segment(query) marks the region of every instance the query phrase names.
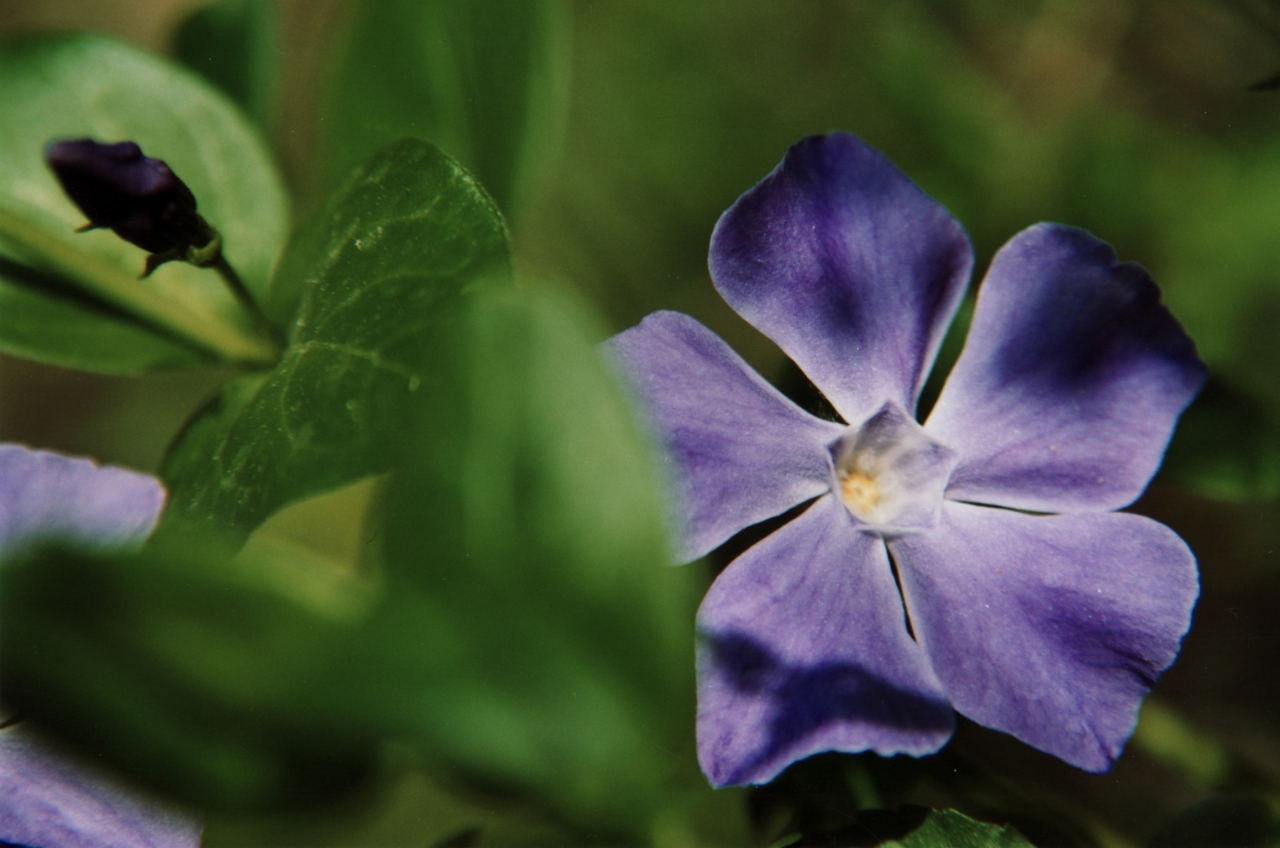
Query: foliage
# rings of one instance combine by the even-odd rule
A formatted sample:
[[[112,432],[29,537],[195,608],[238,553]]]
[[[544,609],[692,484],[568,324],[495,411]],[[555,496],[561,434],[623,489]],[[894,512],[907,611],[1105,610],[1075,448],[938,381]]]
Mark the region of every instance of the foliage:
[[[0,47],[0,163],[0,349],[60,365],[118,373],[135,373],[160,367],[191,366],[217,357],[239,362],[268,362],[274,355],[270,342],[255,335],[254,326],[216,276],[189,265],[170,264],[139,285],[146,253],[105,231],[74,233],[84,220],[41,159],[45,144],[53,139],[94,137],[101,141],[135,140],[150,155],[166,160],[186,181],[198,199],[201,213],[224,233],[227,255],[252,291],[260,295],[287,234],[288,214],[282,183],[256,133],[230,103],[186,73],[140,51],[94,36],[37,38]]]
[[[235,379],[188,424],[166,459],[163,476],[173,489],[168,520],[211,524],[244,534],[286,503],[390,468],[407,416],[407,404],[424,383],[437,379],[433,367],[440,355],[438,339],[452,317],[456,302],[478,287],[504,284],[509,273],[505,226],[491,199],[466,172],[427,143],[407,140],[386,148],[349,179],[299,232],[280,261],[265,300],[267,312],[287,334],[287,345],[275,369]]]
[[[1025,846],[1275,845],[1280,786],[1275,717],[1276,496],[1280,494],[1280,292],[1273,246],[1280,194],[1280,115],[1274,90],[1247,91],[1280,65],[1280,18],[1264,4],[839,2],[741,5],[372,0],[348,4],[221,0],[171,23],[172,61],[104,35],[39,34],[0,39],[0,436],[113,458],[160,454],[169,503],[153,542],[137,553],[97,553],[49,545],[0,566],[0,675],[5,705],[58,743],[205,814],[207,845],[530,844]],[[752,527],[697,566],[669,568],[663,480],[640,419],[595,344],[659,307],[695,314],[804,406],[816,403],[808,380],[718,302],[706,277],[706,242],[719,214],[804,134],[852,130],[885,152],[966,224],[982,267],[1009,234],[1042,219],[1083,226],[1148,268],[1213,372],[1208,388],[1184,415],[1154,488],[1132,508],[1175,527],[1199,556],[1203,596],[1180,660],[1145,706],[1135,735],[1112,775],[1086,776],[963,720],[948,748],[923,760],[830,753],[796,764],[767,786],[712,792],[695,765],[692,620],[708,574],[769,530]],[[215,272],[174,261],[142,281],[145,254],[106,231],[74,232],[84,221],[41,159],[49,140],[135,141],[189,184],[266,322],[239,301]],[[927,411],[968,330],[972,288],[922,401]]]
[[[370,0],[361,5],[338,69],[324,128],[330,178],[340,176],[381,145],[406,135],[431,139],[480,179],[507,212],[532,176],[532,168],[554,138],[560,119],[559,101],[563,85],[566,30],[565,9],[555,0],[449,0],[427,4],[403,0]]]

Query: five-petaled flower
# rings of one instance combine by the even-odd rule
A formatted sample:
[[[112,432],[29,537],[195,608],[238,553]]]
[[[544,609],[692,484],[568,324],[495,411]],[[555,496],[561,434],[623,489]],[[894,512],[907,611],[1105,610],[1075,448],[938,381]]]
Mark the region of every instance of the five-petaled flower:
[[[634,384],[671,457],[684,559],[700,558],[745,528],[803,505],[800,513],[735,559],[715,580],[699,610],[698,748],[703,768],[715,785],[765,782],[795,760],[826,750],[922,755],[939,749],[953,733],[954,710],[1090,771],[1107,770],[1132,732],[1141,700],[1176,655],[1199,589],[1194,556],[1170,529],[1143,516],[1113,512],[1138,498],[1157,468],[1178,416],[1202,386],[1206,370],[1146,273],[1082,230],[1044,223],[1022,231],[998,252],[980,288],[966,345],[923,427],[913,417],[921,387],[970,276],[973,251],[960,225],[880,154],[846,133],[801,140],[773,172],[722,215],[711,240],[710,272],[725,301],[793,359],[848,423],[813,418],[775,390],[708,329],[685,315],[660,311],[610,341],[611,349]]]

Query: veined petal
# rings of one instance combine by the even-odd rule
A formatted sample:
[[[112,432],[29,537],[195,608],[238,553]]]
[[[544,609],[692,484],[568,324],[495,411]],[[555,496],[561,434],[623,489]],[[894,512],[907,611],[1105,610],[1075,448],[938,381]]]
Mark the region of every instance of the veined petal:
[[[845,428],[808,415],[759,376],[715,334],[687,315],[659,311],[606,343],[639,394],[670,455],[670,474],[675,490],[676,525],[681,531],[681,554],[683,561],[701,557],[744,528],[779,514],[830,489],[832,476],[828,447]]]
[[[829,495],[736,559],[716,580],[698,611],[698,746],[700,763],[714,786],[767,782],[795,760],[823,751],[925,754],[939,749],[953,733],[954,714],[921,649],[908,634],[901,601],[881,537],[856,530],[853,519],[835,495]]]
[[[0,555],[49,535],[93,547],[115,547],[141,543],[153,528],[165,501],[165,491],[159,482],[151,476],[111,466],[100,466],[88,459],[69,457],[46,451],[32,450],[17,444],[0,444]]]
[[[709,266],[718,291],[741,316],[780,345],[852,426],[859,424],[889,399],[911,412],[946,329],[961,298],[972,267],[972,249],[960,224],[881,154],[850,134],[808,137],[792,147],[777,169],[742,197],[720,218],[712,237]]]
[[[936,531],[897,538],[888,544],[898,566],[914,631],[958,711],[981,724],[1005,732],[1081,768],[1097,772],[1108,770],[1134,729],[1141,700],[1176,656],[1199,590],[1194,555],[1174,532],[1151,519],[1131,514],[1032,516],[1007,510],[944,501],[942,519]]]
[[[22,727],[11,727],[0,731],[0,839],[6,844],[55,848],[196,848],[200,843],[202,826],[196,817],[150,800],[116,785],[112,780],[63,757],[29,735]]]
[[[968,341],[925,427],[929,433],[960,452],[961,460],[948,488],[948,498],[1047,512],[1099,511],[1120,508],[1136,499],[1157,469],[1178,417],[1203,384],[1207,371],[1179,324],[1159,302],[1159,290],[1140,266],[1118,262],[1112,248],[1081,230],[1043,223],[1017,234],[997,255],[980,290]]]

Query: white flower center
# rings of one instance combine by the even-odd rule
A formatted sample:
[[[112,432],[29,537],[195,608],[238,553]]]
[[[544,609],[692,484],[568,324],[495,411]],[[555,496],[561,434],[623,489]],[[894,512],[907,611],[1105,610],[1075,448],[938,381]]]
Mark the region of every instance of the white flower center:
[[[859,427],[850,427],[830,446],[834,478],[833,486],[852,515],[867,525],[864,529],[871,532],[899,533],[931,528],[937,521],[943,493],[959,458],[955,451],[935,441],[896,404],[890,401]]]

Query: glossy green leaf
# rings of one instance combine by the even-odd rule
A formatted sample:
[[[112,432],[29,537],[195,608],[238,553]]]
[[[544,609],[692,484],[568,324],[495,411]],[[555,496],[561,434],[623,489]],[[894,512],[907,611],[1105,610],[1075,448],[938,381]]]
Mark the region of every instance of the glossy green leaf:
[[[349,635],[369,606],[371,588],[349,575],[282,549],[250,552],[231,560],[218,541],[186,536],[168,538],[142,554],[105,556],[50,549],[0,571],[0,671],[5,683],[5,703],[59,739],[168,793],[203,807],[254,808],[307,804],[350,790],[370,768],[372,741],[350,726],[325,721],[326,690],[342,684],[326,671],[338,643]]]
[[[262,127],[269,128],[277,75],[277,62],[280,49],[276,4],[265,0],[222,0],[196,11],[179,26],[174,39],[174,53],[177,59],[224,92]]]
[[[696,571],[670,567],[654,457],[615,375],[592,343],[600,334],[581,312],[554,301],[514,294],[479,299],[456,329],[441,379],[424,388],[417,442],[420,454],[393,491],[385,534],[387,601],[354,665],[366,676],[357,710],[388,732],[412,740],[443,775],[531,794],[562,817],[620,844],[631,844],[648,829],[673,786],[707,789],[693,759],[693,611],[698,592]]]
[[[390,468],[401,449],[409,402],[434,376],[435,340],[444,330],[454,304],[474,288],[510,280],[506,228],[494,203],[471,176],[429,143],[407,139],[383,150],[341,188],[292,241],[273,279],[266,306],[279,325],[288,327],[288,346],[274,371],[237,378],[190,422],[167,456],[162,473],[171,490],[167,521],[191,521],[245,534],[282,505]]]
[[[404,135],[431,140],[473,172],[508,213],[535,163],[555,141],[563,110],[567,56],[567,12],[558,0],[443,0],[424,4],[413,0],[367,0],[361,7],[333,92],[329,112],[323,125],[332,175],[340,176],[380,146]]]
[[[850,823],[835,830],[812,832],[801,830],[787,830],[771,844],[769,848],[808,848],[812,846],[850,845],[882,846],[886,848],[1031,848],[1031,844],[1013,826],[999,826],[976,821],[952,809],[931,809],[911,804],[905,804],[894,808],[872,807],[860,810]],[[827,801],[824,812],[838,811],[839,807]]]
[[[1003,827],[975,821],[954,810],[933,810],[920,827],[900,840],[886,844],[906,848],[1030,848],[1031,844],[1012,826]]]
[[[288,230],[287,204],[281,181],[259,137],[229,101],[184,69],[130,47],[99,37],[78,34],[0,44],[0,349],[58,364],[99,371],[127,373],[186,364],[209,358],[255,363],[274,362],[275,352],[214,271],[174,262],[165,265],[147,280],[139,280],[146,253],[105,230],[74,233],[85,219],[61,189],[42,159],[44,145],[52,139],[88,137],[107,142],[135,140],[147,155],[165,160],[195,193],[202,215],[222,232],[225,254],[253,292],[261,295]]]

